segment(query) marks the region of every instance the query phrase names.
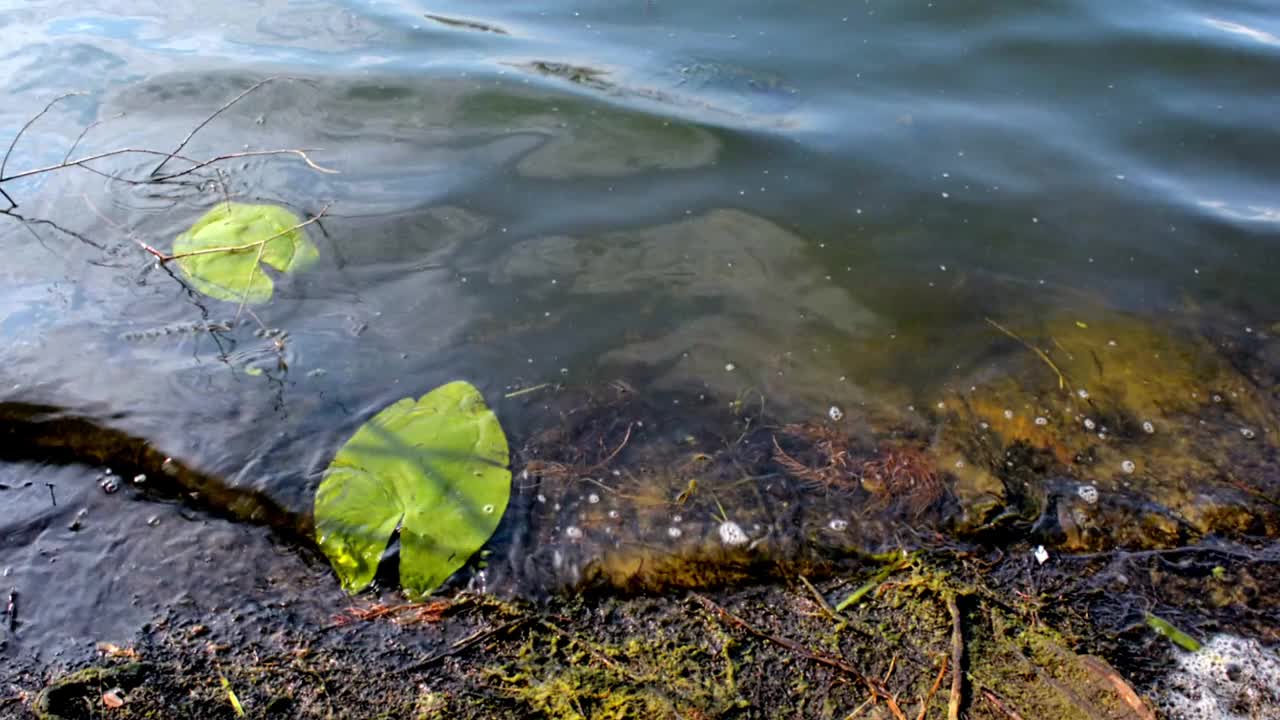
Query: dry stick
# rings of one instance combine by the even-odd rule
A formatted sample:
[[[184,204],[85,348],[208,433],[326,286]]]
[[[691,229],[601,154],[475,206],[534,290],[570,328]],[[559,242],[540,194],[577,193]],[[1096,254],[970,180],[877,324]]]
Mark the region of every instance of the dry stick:
[[[249,270],[249,274],[239,307],[233,321],[238,322],[246,307],[254,276],[259,270],[261,261],[265,248],[269,241],[262,241],[259,245],[256,257]]]
[[[825,598],[809,580],[804,575],[798,575],[799,579],[810,592],[819,606],[830,619],[835,620],[839,619],[830,605]]]
[[[939,671],[939,672],[926,696],[922,701],[921,707],[916,720],[924,720],[928,708],[940,686],[948,666],[948,659],[944,654]]]
[[[619,454],[625,447],[629,441],[634,425],[632,422],[628,427],[623,439],[616,449],[600,462],[592,466],[585,471],[587,473],[603,468]]]
[[[105,122],[123,117],[123,112],[111,117],[93,121],[83,129],[69,148],[64,156],[63,162],[69,161],[72,154],[89,131],[100,124]]]
[[[501,625],[478,631],[450,645],[448,649],[432,655],[416,663],[407,666],[401,669],[399,673],[410,673],[420,671],[446,658],[457,654],[477,643],[499,634],[506,632],[521,624],[528,622],[529,618],[521,617],[507,622]]]
[[[325,215],[332,203],[326,203],[316,215],[287,229],[281,231],[266,239],[236,246],[227,246],[215,248],[208,248],[170,255],[164,255],[162,260],[166,262],[193,256],[217,253],[236,252],[262,246],[295,230],[302,228],[315,222]]]
[[[1108,680],[1122,700],[1132,709],[1136,717],[1142,720],[1156,720],[1156,716],[1137,694],[1129,683],[1104,661],[1092,656],[1085,655],[1080,658],[1081,663],[1092,671]]]
[[[67,98],[75,96],[84,95],[84,92],[70,92],[57,97],[52,100],[38,113],[25,123],[12,140],[2,160],[0,160],[0,180],[10,179],[5,177],[4,171],[11,154],[22,136],[34,123],[51,110],[54,105]]]
[[[152,182],[164,182],[190,173],[213,164],[228,160],[259,156],[289,154],[301,157],[308,166],[326,174],[338,174],[338,171],[321,167],[310,160],[307,152],[320,150],[315,148],[301,149],[284,149],[240,152],[223,154],[203,161],[199,161],[183,156],[173,155],[169,153],[141,148],[123,148],[114,150],[98,153],[73,160],[16,173],[10,176],[0,177],[0,183],[76,166],[84,167],[84,163],[126,154],[139,154],[172,157],[192,163],[196,166],[184,171],[155,178]]]
[[[271,76],[256,83],[219,108],[192,130],[173,152],[168,155],[151,173],[152,177],[157,175],[167,162],[179,153],[196,134],[215,118],[245,97],[268,83],[281,79],[293,79],[279,76]]]
[[[951,640],[952,680],[948,708],[948,720],[958,720],[961,705],[963,698],[963,678],[962,665],[964,649],[961,614],[954,593],[947,593],[947,604],[952,622],[952,635]]]
[[[169,256],[148,244],[143,241],[132,232],[122,227],[113,221],[100,211],[86,193],[82,197],[87,206],[101,219],[118,230],[125,233],[129,238],[135,241],[142,249],[156,257],[161,264],[166,263]]]
[[[839,658],[815,652],[792,640],[772,634],[754,627],[744,619],[735,615],[708,598],[698,593],[691,593],[692,597],[708,609],[713,611],[732,624],[737,626],[751,634],[775,644],[813,662],[825,665],[843,671],[868,687],[874,695],[884,698],[889,702],[891,709],[896,708],[896,703],[885,687],[879,680],[867,676],[854,666]],[[899,709],[895,714],[905,720]]]
[[[997,695],[989,690],[984,688],[982,691],[984,698],[1009,720],[1024,720],[1024,718],[1015,710],[1005,705]]]
[[[1017,341],[1032,351],[1050,367],[1057,375],[1059,382],[1060,389],[1066,389],[1067,384],[1064,374],[1045,352],[990,318],[985,321],[1007,336]]]
[[[325,174],[341,174],[338,170],[324,167],[314,162],[307,153],[323,150],[321,148],[295,148],[288,149],[253,151],[246,151],[220,156],[201,162],[190,160],[181,156],[173,155],[173,157],[195,163],[193,167],[179,172],[168,174],[153,178],[153,182],[163,182],[187,175],[214,163],[229,159],[239,159],[264,155],[293,154],[301,158],[308,167]]]

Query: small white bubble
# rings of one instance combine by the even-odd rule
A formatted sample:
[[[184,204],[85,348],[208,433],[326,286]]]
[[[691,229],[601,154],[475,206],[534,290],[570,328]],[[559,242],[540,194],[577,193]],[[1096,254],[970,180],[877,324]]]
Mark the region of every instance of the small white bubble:
[[[1126,474],[1133,474],[1136,470],[1136,464],[1130,460],[1126,460],[1121,463],[1121,470]]]
[[[836,518],[830,521],[828,527],[833,531],[838,532],[842,532],[846,530],[848,526],[848,522],[844,519]]]
[[[538,494],[536,497],[537,501],[544,504],[548,501],[547,500],[546,496],[542,494]]]
[[[718,528],[719,535],[723,543],[730,546],[736,546],[744,544],[749,541],[749,538],[738,524],[732,521],[724,521]]]
[[[612,519],[618,519],[620,516],[618,510],[610,510],[608,513],[608,517]]]
[[[1247,428],[1241,428],[1240,432],[1242,436],[1246,439],[1252,439],[1256,436],[1255,432],[1251,429],[1246,427]]]
[[[581,529],[575,526],[570,526],[565,529],[565,534],[567,538],[574,539],[579,539],[584,535]]]
[[[1037,545],[1033,552],[1033,555],[1038,563],[1039,564],[1043,564],[1049,560],[1049,554],[1043,545]]]
[[[1003,411],[1003,416],[1007,419],[1013,419],[1015,413],[1011,410],[1007,409]]]
[[[495,506],[491,504],[486,504],[482,509],[485,514],[492,514],[495,510]]]
[[[1089,418],[1085,418],[1083,422],[1084,427],[1088,430],[1093,431],[1096,427],[1096,422]]]
[[[595,493],[589,494],[587,499],[590,504],[595,504],[599,503],[600,499],[599,495]]]
[[[1040,426],[1047,426],[1048,422],[1047,418],[1040,416],[1041,417],[1036,417],[1034,421],[1035,425]]]
[[[1090,396],[1086,389],[1081,388],[1077,390],[1077,395],[1082,399],[1088,399]]]
[[[1099,497],[1099,490],[1093,485],[1088,484],[1084,485],[1080,485],[1077,490],[1077,495],[1090,505],[1097,504]]]
[[[1142,425],[1143,431],[1148,434],[1155,434],[1155,427],[1153,423],[1149,421],[1144,421]]]
[[[672,526],[667,529],[668,536],[674,539],[678,538],[682,536],[683,532],[681,528]]]
[[[672,517],[672,521],[676,523],[680,523],[683,519],[681,515],[677,514]]]
[[[732,362],[728,362],[724,367],[726,372],[732,372],[736,370],[736,364]]]
[[[966,466],[964,460],[957,460],[955,463],[955,467],[958,469],[962,469]]]

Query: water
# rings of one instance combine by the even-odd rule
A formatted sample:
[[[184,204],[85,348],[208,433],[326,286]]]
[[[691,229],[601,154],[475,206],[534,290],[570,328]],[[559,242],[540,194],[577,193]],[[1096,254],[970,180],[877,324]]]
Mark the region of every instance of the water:
[[[706,393],[719,402],[758,390],[781,417],[811,418],[839,408],[928,406],[989,359],[997,335],[985,319],[1119,311],[1163,325],[1205,315],[1266,329],[1280,299],[1269,261],[1278,241],[1280,24],[1268,2],[1067,2],[1045,4],[905,2],[461,2],[157,3],[6,3],[0,11],[0,137],[4,143],[53,96],[79,89],[26,132],[6,172],[59,163],[83,127],[97,120],[76,153],[127,147],[169,150],[214,110],[263,76],[284,75],[216,118],[184,150],[191,156],[280,148],[311,148],[314,161],[341,174],[316,173],[293,157],[256,157],[224,164],[226,193],[315,213],[326,207],[319,268],[284,284],[258,317],[289,335],[281,353],[244,323],[225,335],[180,331],[193,323],[231,320],[237,307],[189,295],[137,247],[136,238],[161,248],[225,193],[215,184],[156,190],[72,169],[4,183],[28,217],[53,220],[93,245],[50,227],[0,219],[0,334],[6,391],[101,416],[205,470],[303,509],[332,450],[378,407],[462,376],[483,388],[504,420],[519,428],[524,407],[503,392],[544,382],[601,383],[621,376],[639,387]],[[156,159],[133,155],[101,162],[100,171],[144,171]],[[59,523],[31,542],[74,548]],[[0,524],[22,528],[27,518],[6,501]]]

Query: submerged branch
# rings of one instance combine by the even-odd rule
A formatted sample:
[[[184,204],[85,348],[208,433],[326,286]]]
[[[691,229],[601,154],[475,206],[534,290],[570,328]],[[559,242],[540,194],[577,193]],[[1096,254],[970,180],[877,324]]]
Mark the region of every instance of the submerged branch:
[[[26,122],[14,137],[0,162],[0,182],[6,179],[4,172],[11,155],[17,144],[26,131],[37,121],[51,110],[54,105],[67,98],[86,94],[83,92],[78,91],[66,93],[57,97],[52,100],[38,113]],[[13,202],[11,198],[9,202]]]
[[[216,110],[208,117],[194,128],[188,134],[172,153],[168,153],[166,158],[159,163],[151,172],[152,177],[156,176],[168,161],[176,157],[197,133],[223,112],[231,107],[247,96],[263,86],[277,80],[286,79],[294,79],[280,76],[271,76],[260,81],[248,88]]]

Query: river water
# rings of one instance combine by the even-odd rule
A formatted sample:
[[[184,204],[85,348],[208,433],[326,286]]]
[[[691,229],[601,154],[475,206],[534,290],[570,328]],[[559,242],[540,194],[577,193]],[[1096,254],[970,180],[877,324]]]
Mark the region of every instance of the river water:
[[[847,1],[411,2],[0,2],[0,146],[57,95],[77,90],[24,132],[3,174],[59,163],[87,125],[77,156],[127,147],[169,151],[219,107],[262,78],[281,75],[205,125],[183,151],[189,156],[304,147],[323,173],[290,156],[255,156],[223,164],[221,181],[174,189],[122,183],[74,167],[3,183],[33,224],[0,216],[0,379],[13,399],[46,401],[104,418],[207,471],[303,508],[334,448],[379,407],[459,377],[472,381],[516,427],[523,406],[504,394],[543,383],[613,381],[733,399],[749,389],[767,396],[771,411],[793,420],[871,404],[927,404],[988,355],[995,336],[988,321],[1101,310],[1171,324],[1195,309],[1263,328],[1275,322],[1280,299],[1273,261],[1280,235],[1280,22],[1270,2],[1007,2]],[[316,269],[281,282],[272,302],[255,310],[264,326],[288,333],[281,350],[246,323],[227,333],[191,332],[191,326],[234,318],[238,307],[193,295],[138,247],[138,240],[160,248],[226,195],[324,214]],[[65,490],[65,514],[30,525],[46,495],[44,469],[0,496],[6,572],[15,586],[69,583],[81,572],[116,573],[109,549],[138,533],[149,512],[85,541],[65,531],[94,477],[55,472],[47,483]],[[90,593],[48,604],[32,642],[63,638],[57,623],[111,599]],[[93,165],[100,172],[145,172],[157,158],[126,154]],[[59,552],[79,557],[60,579],[44,566]],[[119,628],[146,614],[111,611]]]

